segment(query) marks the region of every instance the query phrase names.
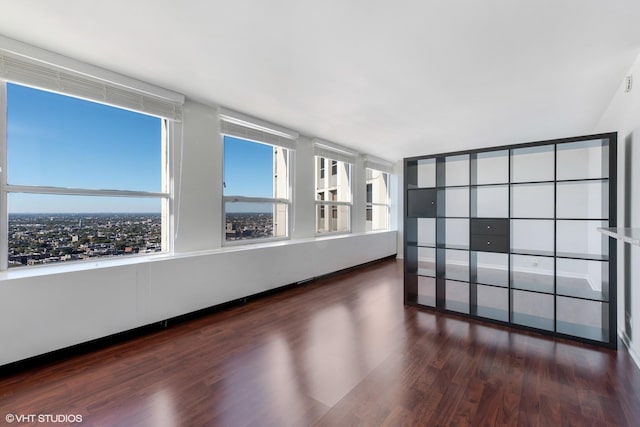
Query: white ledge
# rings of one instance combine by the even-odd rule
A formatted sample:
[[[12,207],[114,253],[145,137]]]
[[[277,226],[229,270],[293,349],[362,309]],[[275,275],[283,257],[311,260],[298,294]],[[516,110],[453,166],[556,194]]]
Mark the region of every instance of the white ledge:
[[[270,239],[266,241],[248,240],[238,241],[226,246],[197,251],[169,252],[123,256],[106,257],[80,261],[72,261],[25,267],[16,267],[0,272],[0,284],[4,281],[8,280],[50,275],[71,273],[81,271],[105,269],[123,266],[156,262],[217,254],[228,252],[251,251],[314,242],[320,245],[329,240],[354,238],[363,236],[388,233],[396,233],[396,230],[378,230],[358,233],[329,233],[306,238],[290,239]]]

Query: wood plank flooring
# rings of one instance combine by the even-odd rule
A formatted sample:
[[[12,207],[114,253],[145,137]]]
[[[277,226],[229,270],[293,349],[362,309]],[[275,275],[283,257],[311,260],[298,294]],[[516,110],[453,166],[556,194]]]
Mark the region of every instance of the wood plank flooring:
[[[82,414],[82,426],[439,426],[457,425],[588,426],[640,426],[640,372],[622,346],[618,352],[573,343],[404,306],[402,302],[402,261],[388,260],[381,263],[307,284],[98,350],[0,377],[0,426],[7,414]]]

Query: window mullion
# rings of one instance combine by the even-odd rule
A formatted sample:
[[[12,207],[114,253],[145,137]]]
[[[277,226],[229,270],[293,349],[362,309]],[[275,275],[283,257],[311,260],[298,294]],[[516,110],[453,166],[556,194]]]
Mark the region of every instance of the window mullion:
[[[5,189],[7,182],[7,125],[6,82],[0,80],[0,270],[6,270],[8,266],[8,199],[7,191]]]
[[[160,192],[132,191],[126,190],[100,190],[72,188],[37,186],[9,185],[4,185],[1,190],[5,193],[19,193],[40,194],[63,195],[94,196],[121,197],[152,198],[168,198],[170,193]]]

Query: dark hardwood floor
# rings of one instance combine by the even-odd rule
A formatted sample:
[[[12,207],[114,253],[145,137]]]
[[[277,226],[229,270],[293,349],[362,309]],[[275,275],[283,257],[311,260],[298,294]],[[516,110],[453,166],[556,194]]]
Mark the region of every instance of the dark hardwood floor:
[[[0,423],[7,414],[80,414],[83,426],[427,426],[449,425],[614,426],[640,426],[640,372],[622,346],[619,352],[582,345],[403,306],[402,299],[402,261],[390,260],[364,268],[307,284],[104,348],[19,372],[9,373],[0,379]]]

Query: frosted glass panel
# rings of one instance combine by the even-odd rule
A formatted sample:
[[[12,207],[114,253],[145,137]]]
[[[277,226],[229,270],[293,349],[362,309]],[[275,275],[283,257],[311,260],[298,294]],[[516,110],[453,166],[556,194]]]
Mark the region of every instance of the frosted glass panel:
[[[554,181],[554,145],[541,146],[517,149],[512,150],[512,182]]]

